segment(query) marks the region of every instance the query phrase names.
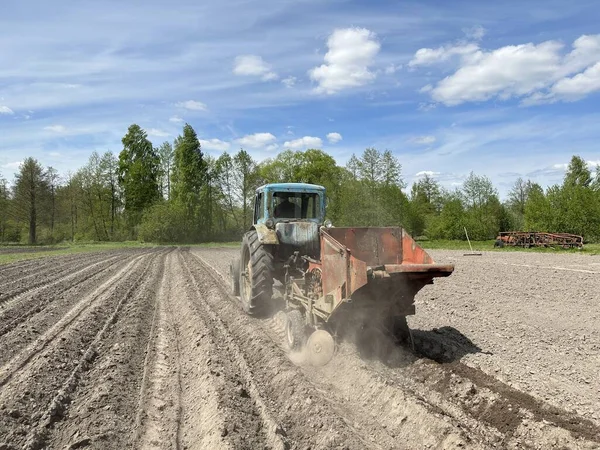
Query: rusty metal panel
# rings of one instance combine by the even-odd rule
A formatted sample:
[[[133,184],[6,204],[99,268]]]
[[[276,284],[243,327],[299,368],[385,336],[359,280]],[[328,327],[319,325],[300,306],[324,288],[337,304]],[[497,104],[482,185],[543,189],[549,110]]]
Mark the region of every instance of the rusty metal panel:
[[[322,277],[323,293],[325,297],[332,296],[333,301],[328,303],[330,312],[345,299],[350,295],[349,288],[349,256],[345,247],[330,236],[323,232],[321,239],[321,246]]]
[[[411,263],[414,264],[434,264],[434,261],[428,253],[422,248],[418,245],[410,235],[403,230],[402,241],[403,255],[402,259],[402,263],[407,264]]]
[[[367,227],[363,228],[330,228],[321,232],[321,263],[312,262],[310,267],[322,269],[322,296],[314,305],[328,315],[327,320],[343,305],[342,311],[354,311],[358,308],[380,313],[392,309],[395,313],[414,314],[414,296],[424,285],[432,283],[434,278],[448,276],[453,272],[454,266],[450,264],[436,264],[427,252],[418,245],[402,228],[396,227],[381,228]],[[347,299],[352,299],[352,303],[345,303]]]
[[[339,228],[335,227],[327,230],[336,240],[349,249],[353,257],[364,262],[368,266],[378,266],[386,264],[398,264],[402,263],[403,253],[402,240],[403,236],[401,227],[357,227]]]
[[[447,276],[451,274],[454,269],[454,265],[430,264],[401,264],[399,265],[385,265],[385,270],[388,274],[399,273],[426,273],[430,276],[436,277]]]

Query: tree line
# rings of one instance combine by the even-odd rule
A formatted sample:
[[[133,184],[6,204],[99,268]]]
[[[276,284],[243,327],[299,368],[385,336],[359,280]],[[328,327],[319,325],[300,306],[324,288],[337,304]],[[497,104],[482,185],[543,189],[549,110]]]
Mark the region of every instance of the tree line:
[[[93,152],[84,167],[62,175],[31,157],[24,159],[11,185],[0,176],[0,242],[51,243],[66,241],[107,241],[140,240],[148,242],[187,243],[236,240],[251,226],[254,192],[261,184],[276,182],[302,182],[324,185],[328,194],[327,216],[336,226],[403,226],[414,236],[424,236],[430,239],[465,239],[464,227],[472,239],[492,239],[501,231],[520,230],[576,233],[582,235],[587,242],[600,241],[600,170],[596,169],[594,178],[584,159],[576,155],[572,157],[562,183],[544,189],[539,184],[520,178],[514,184],[505,202],[500,201],[498,192],[488,177],[471,173],[461,185],[452,190],[446,189],[433,177],[426,174],[408,188],[402,177],[402,164],[391,152],[368,148],[360,155],[353,155],[345,166],[338,165],[333,157],[319,149],[300,151],[284,150],[272,158],[257,162],[243,148],[233,155],[225,152],[216,158],[203,152],[195,130],[188,123],[173,142],[165,142],[157,148],[150,142],[145,131],[136,124],[131,124],[122,140],[123,147],[118,155],[108,151],[103,154]]]

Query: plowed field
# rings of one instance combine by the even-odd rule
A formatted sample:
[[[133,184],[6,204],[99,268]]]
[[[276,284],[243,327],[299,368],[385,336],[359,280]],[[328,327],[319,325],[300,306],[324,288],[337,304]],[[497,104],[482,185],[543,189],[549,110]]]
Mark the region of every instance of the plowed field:
[[[456,263],[455,273],[426,287],[416,296],[417,314],[409,318],[416,349],[397,347],[385,361],[365,353],[354,342],[340,342],[334,359],[324,367],[312,367],[286,349],[278,316],[262,319],[248,317],[229,293],[228,264],[239,251],[228,249],[148,248],[52,257],[0,266],[0,449],[264,449],[505,449],[600,449],[600,258],[562,254],[495,253],[466,257],[461,252],[431,251],[436,261]]]

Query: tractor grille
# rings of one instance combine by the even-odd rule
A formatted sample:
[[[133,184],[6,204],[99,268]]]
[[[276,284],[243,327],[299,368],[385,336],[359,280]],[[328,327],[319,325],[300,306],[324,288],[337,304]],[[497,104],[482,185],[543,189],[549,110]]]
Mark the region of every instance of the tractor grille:
[[[319,256],[319,224],[307,221],[305,222],[277,223],[276,228],[280,244],[293,247],[304,255],[310,256],[315,258]]]

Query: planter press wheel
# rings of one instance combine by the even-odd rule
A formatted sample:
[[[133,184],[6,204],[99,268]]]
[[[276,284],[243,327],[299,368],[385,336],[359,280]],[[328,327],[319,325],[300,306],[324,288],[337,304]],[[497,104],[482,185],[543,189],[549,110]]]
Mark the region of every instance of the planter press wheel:
[[[309,363],[314,366],[322,366],[328,363],[333,358],[335,351],[335,342],[333,336],[328,332],[322,329],[320,329],[313,332],[309,337],[306,343],[306,350]]]
[[[286,316],[285,330],[286,338],[286,342],[290,350],[295,351],[302,348],[306,340],[305,325],[304,318],[299,310],[292,310]]]

